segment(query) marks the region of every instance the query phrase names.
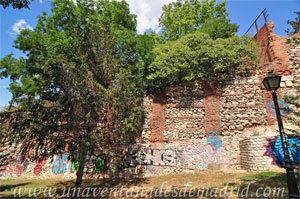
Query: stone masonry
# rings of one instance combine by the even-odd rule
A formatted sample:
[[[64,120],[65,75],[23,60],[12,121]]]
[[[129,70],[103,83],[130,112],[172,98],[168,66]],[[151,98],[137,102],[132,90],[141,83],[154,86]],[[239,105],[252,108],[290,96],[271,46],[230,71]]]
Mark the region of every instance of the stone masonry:
[[[267,138],[271,138],[272,137],[264,136],[253,136],[255,137],[246,138],[240,141],[241,159],[241,165],[242,169],[244,169],[248,171],[264,171],[272,169],[277,169],[278,167],[279,166],[273,164],[274,161],[272,157],[266,155],[267,151],[267,147],[269,144],[267,140]]]
[[[261,83],[268,71],[272,71],[283,76],[281,87],[278,92],[279,96],[294,93],[293,88],[300,79],[300,45],[295,43],[287,44],[286,39],[273,33],[274,24],[271,22],[264,25],[254,38],[258,41],[260,51],[259,64],[253,71],[236,73],[225,81],[212,82],[198,81],[187,83],[180,83],[169,86],[159,93],[144,96],[144,109],[145,117],[142,134],[135,146],[130,146],[124,159],[112,156],[106,170],[105,166],[101,167],[101,175],[119,172],[136,172],[140,169],[149,174],[157,175],[162,174],[206,169],[241,168],[251,171],[273,169],[272,159],[265,155],[267,142],[266,137],[250,137],[245,132],[255,127],[262,127],[277,124],[275,115],[267,110],[267,104],[271,99],[271,93],[266,91]],[[31,178],[35,175],[42,177],[59,175],[74,176],[69,167],[70,163],[59,157],[44,164],[33,161],[27,161],[26,168],[17,156],[11,166],[11,173],[21,176],[27,175]],[[93,174],[92,166],[98,157],[104,163],[106,157],[96,155],[86,168]],[[0,174],[0,176],[11,176],[11,174]]]

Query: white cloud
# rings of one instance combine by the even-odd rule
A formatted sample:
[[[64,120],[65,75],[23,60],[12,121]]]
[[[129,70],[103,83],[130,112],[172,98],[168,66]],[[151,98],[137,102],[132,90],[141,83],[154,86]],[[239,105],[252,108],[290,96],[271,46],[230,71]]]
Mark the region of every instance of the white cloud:
[[[159,18],[162,12],[162,9],[163,5],[168,4],[172,2],[175,2],[177,0],[126,0],[126,1],[130,6],[130,12],[137,15],[137,32],[139,33],[143,33],[148,29],[152,29],[158,32],[159,30],[158,26],[159,26],[158,18]]]
[[[164,4],[165,5],[175,1],[177,0],[125,0],[129,5],[130,8],[130,12],[137,15],[137,32],[141,34],[145,32],[146,30],[151,29],[155,30],[157,33],[160,29],[158,28],[159,24],[158,20],[162,12],[162,8]],[[76,0],[72,0],[76,5]],[[40,2],[43,0],[39,0]],[[117,0],[120,1],[122,0]]]
[[[16,33],[19,34],[22,30],[26,29],[33,30],[33,28],[29,25],[27,23],[24,19],[20,19],[19,21],[12,26],[12,30]]]
[[[43,3],[43,0],[39,0],[40,3]]]

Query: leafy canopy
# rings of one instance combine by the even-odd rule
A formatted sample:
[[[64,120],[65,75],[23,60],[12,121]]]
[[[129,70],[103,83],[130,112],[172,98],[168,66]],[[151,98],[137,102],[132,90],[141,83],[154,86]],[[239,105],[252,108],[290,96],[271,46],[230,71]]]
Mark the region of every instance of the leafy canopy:
[[[159,19],[160,25],[162,28],[162,33],[165,40],[175,40],[189,33],[199,30],[208,34],[212,39],[221,38],[226,38],[234,35],[238,28],[237,24],[231,24],[229,19],[225,18],[229,15],[228,14],[225,7],[227,2],[216,3],[216,0],[177,0],[177,1],[164,6],[163,8],[163,12]]]
[[[294,30],[287,29],[286,32],[291,36],[295,34],[299,34],[300,32],[300,11],[296,12],[298,11],[293,12],[297,15],[297,16],[294,21],[287,20],[289,21],[287,23],[291,25],[293,29]]]
[[[223,79],[229,74],[239,70],[247,70],[256,63],[255,61],[257,56],[256,47],[256,43],[246,36],[240,37],[234,35],[238,28],[236,24],[231,24],[225,7],[227,2],[216,3],[216,0],[178,0],[163,7],[163,12],[159,20],[162,31],[162,42],[153,50],[155,59],[147,68],[148,72],[146,78],[154,88],[161,88],[177,82],[186,82],[196,80],[205,80],[210,81]]]
[[[1,4],[4,9],[5,9],[11,5],[14,8],[19,8],[17,9],[25,8],[29,8],[30,1],[28,0],[0,0],[0,6]]]
[[[195,32],[187,35],[175,41],[170,41],[164,44],[157,46],[154,51],[156,55],[155,59],[149,67],[149,74],[146,78],[157,88],[165,86],[177,82],[185,82],[200,79],[211,81],[216,79],[220,80],[224,78],[229,74],[237,70],[244,70],[255,64],[256,53],[256,43],[251,40],[253,39],[246,36],[241,37],[235,36],[225,39],[218,39],[214,40],[207,34],[199,32]]]
[[[0,130],[6,142],[21,144],[22,153],[27,154],[30,150],[32,155],[41,160],[57,154],[67,153],[76,160],[80,161],[76,184],[80,186],[81,182],[85,160],[85,155],[96,151],[112,152],[116,147],[129,146],[134,143],[139,134],[143,115],[141,86],[143,73],[143,65],[149,61],[146,44],[153,42],[148,35],[136,36],[136,16],[130,14],[128,4],[124,1],[119,2],[106,0],[78,0],[76,6],[72,0],[55,0],[52,4],[52,15],[48,16],[45,12],[39,18],[37,26],[32,31],[24,29],[15,41],[15,48],[22,50],[28,57],[16,59],[10,53],[0,61],[0,77],[9,77],[11,81],[10,87],[17,110],[8,125],[1,126]]]

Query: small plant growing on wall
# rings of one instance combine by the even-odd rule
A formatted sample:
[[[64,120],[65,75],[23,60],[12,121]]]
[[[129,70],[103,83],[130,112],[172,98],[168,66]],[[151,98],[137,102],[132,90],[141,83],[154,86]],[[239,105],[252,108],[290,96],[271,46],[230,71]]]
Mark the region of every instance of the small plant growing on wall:
[[[284,96],[285,101],[290,105],[288,110],[290,114],[289,115],[287,118],[288,120],[289,121],[297,127],[294,129],[287,129],[289,130],[293,133],[298,135],[300,136],[300,99],[300,82],[298,82],[298,83],[295,89],[296,89],[296,95],[294,96]]]
[[[287,39],[287,43],[291,43],[292,42],[296,44],[299,44],[300,42],[300,11],[298,12],[296,11],[294,12],[297,16],[294,21],[292,21],[288,20],[287,23],[291,26],[293,30],[287,29],[285,32],[291,37]]]
[[[257,131],[254,131],[252,135],[253,136],[261,136],[261,133]]]
[[[293,30],[287,29],[286,32],[289,36],[296,34],[299,34],[300,32],[300,11],[297,12],[296,10],[294,13],[298,16],[295,19],[295,21],[292,21],[288,20],[287,23],[292,26]]]

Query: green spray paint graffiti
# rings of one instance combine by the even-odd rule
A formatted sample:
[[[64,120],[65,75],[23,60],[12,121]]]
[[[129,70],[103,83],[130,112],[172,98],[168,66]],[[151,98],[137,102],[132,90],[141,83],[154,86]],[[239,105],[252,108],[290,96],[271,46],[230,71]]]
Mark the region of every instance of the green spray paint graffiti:
[[[87,173],[88,173],[107,174],[110,166],[110,156],[103,154],[95,156],[96,155],[88,155],[84,158],[86,158],[86,163],[84,167],[84,171]],[[71,166],[71,172],[73,172],[78,171],[80,162],[80,158],[77,162],[73,156]]]

